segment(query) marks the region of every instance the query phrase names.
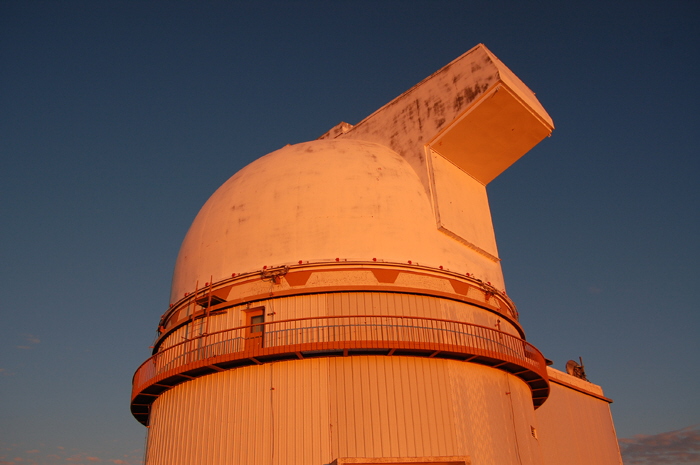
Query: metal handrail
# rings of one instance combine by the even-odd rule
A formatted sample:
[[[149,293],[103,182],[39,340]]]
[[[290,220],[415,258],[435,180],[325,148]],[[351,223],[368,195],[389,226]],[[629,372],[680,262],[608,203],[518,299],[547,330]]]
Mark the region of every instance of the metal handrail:
[[[275,268],[284,268],[288,271],[296,271],[321,267],[336,267],[359,266],[366,269],[378,265],[382,268],[412,270],[418,270],[426,272],[436,272],[442,275],[452,277],[468,283],[472,286],[483,291],[488,292],[506,305],[508,312],[496,312],[505,316],[514,318],[517,323],[519,319],[519,314],[513,301],[506,295],[504,291],[500,291],[488,282],[484,282],[469,273],[465,275],[440,268],[416,264],[412,264],[407,268],[405,263],[376,260],[371,261],[355,260],[344,260],[340,263],[333,261],[320,260],[316,262],[310,262],[280,266]],[[230,278],[226,278],[199,289],[187,293],[176,302],[172,303],[169,308],[161,317],[161,323],[167,320],[171,315],[182,307],[187,306],[196,301],[198,296],[203,296],[214,289],[243,280],[255,281],[261,277],[267,270],[263,269],[233,274]]]
[[[457,321],[422,317],[375,315],[346,315],[342,316],[324,316],[274,321],[232,328],[198,336],[161,350],[143,363],[134,374],[132,398],[157,379],[195,365],[206,365],[207,360],[236,359],[251,358],[274,354],[347,348],[388,349],[418,349],[480,355],[525,367],[547,378],[544,357],[536,348],[524,340],[493,328]],[[253,326],[265,328],[257,334],[249,332]]]

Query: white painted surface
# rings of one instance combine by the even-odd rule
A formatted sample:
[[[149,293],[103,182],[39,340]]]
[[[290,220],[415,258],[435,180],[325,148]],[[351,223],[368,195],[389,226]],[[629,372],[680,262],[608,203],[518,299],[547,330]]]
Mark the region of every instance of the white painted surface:
[[[561,464],[574,465],[621,465],[622,461],[608,402],[551,381],[550,386],[551,390],[549,398],[536,412],[539,433],[545,465],[557,465]],[[599,395],[603,393],[600,387],[550,368],[548,372],[557,379]]]
[[[469,138],[459,141],[462,151],[470,154],[476,146],[481,148],[476,160],[492,166],[486,170],[459,155],[453,159],[467,161],[462,167],[486,185],[554,129],[553,122],[530,89],[481,43],[388,103],[352,127],[344,127],[339,131],[331,131],[340,139],[352,139],[376,142],[391,148],[407,160],[417,173],[426,192],[429,192],[429,173],[426,167],[424,145],[433,143],[440,144],[446,133],[459,137],[466,129]],[[495,109],[491,104],[481,105],[481,115],[468,123],[481,125],[479,131],[471,131],[464,125],[452,125],[472,110],[489,94],[493,95],[498,87],[510,89],[507,93],[513,97],[509,110],[503,113],[500,108],[485,119],[482,109]],[[521,135],[533,131],[539,135],[529,144],[522,145]],[[512,111],[518,108],[525,111],[515,111],[521,115],[513,119]],[[493,143],[492,150],[486,147]],[[322,137],[331,137],[330,133]]]
[[[241,368],[207,376],[179,385],[161,396],[152,407],[147,463],[151,465],[229,464],[324,465],[339,457],[405,457],[470,456],[474,465],[541,465],[539,445],[530,435],[530,426],[535,420],[529,388],[519,379],[493,369],[463,362],[410,357],[354,356],[280,362]]]
[[[432,171],[433,175],[432,182],[434,201],[438,226],[443,232],[456,238],[468,245],[497,259],[498,254],[491,215],[485,186],[443,157],[431,151]]]
[[[250,306],[256,307],[261,306],[265,307],[265,322],[325,316],[360,315],[377,315],[418,317],[442,319],[474,324],[500,330],[513,336],[520,337],[518,329],[500,316],[469,304],[452,300],[411,294],[368,292],[340,292],[328,294],[315,294],[266,299],[252,304],[242,304],[210,316],[208,325],[205,319],[198,319],[173,331],[161,344],[160,351],[189,338],[199,336],[206,332],[211,333],[246,325],[245,310]]]
[[[338,258],[369,260],[375,258],[402,263],[410,261],[435,267],[442,266],[458,272],[470,272],[499,289],[504,289],[500,265],[454,239],[438,231],[430,200],[414,171],[402,157],[382,145],[351,140],[323,140],[287,146],[252,163],[237,173],[212,195],[196,217],[181,247],[173,278],[171,302],[212,278],[217,281],[236,273],[258,270],[264,266],[294,264],[301,260],[314,262]]]

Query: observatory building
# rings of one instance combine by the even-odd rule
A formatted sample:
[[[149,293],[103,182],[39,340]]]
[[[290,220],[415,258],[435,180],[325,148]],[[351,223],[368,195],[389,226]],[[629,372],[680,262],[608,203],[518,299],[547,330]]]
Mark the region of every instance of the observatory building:
[[[184,239],[175,267],[169,307],[161,317],[152,356],[134,374],[131,410],[136,419],[148,427],[146,465],[339,465],[343,464],[520,465],[615,465],[622,464],[607,399],[599,386],[587,382],[574,362],[567,373],[552,369],[540,351],[526,339],[515,305],[506,294],[486,192],[486,185],[554,130],[552,120],[530,90],[482,44],[477,46],[356,124],[341,123],[315,141],[286,146],[251,163],[225,182],[202,207]]]

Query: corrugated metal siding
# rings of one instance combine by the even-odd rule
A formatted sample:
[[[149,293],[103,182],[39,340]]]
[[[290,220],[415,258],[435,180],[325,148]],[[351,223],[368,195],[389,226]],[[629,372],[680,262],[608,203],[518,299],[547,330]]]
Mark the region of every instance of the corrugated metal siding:
[[[508,464],[541,465],[538,443],[529,434],[530,425],[535,423],[530,391],[522,381],[497,370],[464,362],[408,357],[354,356],[283,362],[240,368],[207,376],[184,383],[166,392],[152,406],[147,465],[231,464],[292,465],[326,464],[338,457],[472,456],[474,465]],[[464,303],[418,295],[391,293],[345,292],[276,298],[231,308],[206,320],[200,319],[173,332],[162,345],[163,349],[208,330],[209,334],[246,324],[244,309],[265,306],[266,322],[329,315],[387,315],[429,317],[469,322],[494,327],[499,316]],[[501,329],[517,335],[514,328],[502,320]]]
[[[530,427],[536,426],[536,422],[530,389],[523,381],[516,377],[487,367],[472,364],[466,369],[458,362],[454,362],[450,364],[451,399],[459,444],[459,452],[464,455],[469,455],[474,465],[501,465],[505,464],[542,465],[542,458],[538,441],[532,437]]]
[[[253,307],[265,306],[265,321],[273,321],[331,315],[388,315],[426,317],[468,322],[488,327],[495,328],[498,320],[502,331],[518,336],[517,330],[505,320],[492,313],[465,303],[419,295],[394,293],[352,292],[304,295],[280,298],[273,298],[251,304],[240,305],[206,318],[198,319],[173,331],[161,345],[159,350],[163,350],[204,333],[213,333],[247,324],[244,310]],[[167,357],[175,358],[180,355],[180,351],[175,351]],[[170,360],[162,359],[161,363],[166,367]],[[222,341],[231,335],[220,334]],[[212,335],[209,342],[216,339],[218,335]]]
[[[455,438],[451,407],[449,401],[449,385],[443,361],[406,357],[374,357],[368,356],[330,359],[330,377],[334,457],[398,457],[455,455]]]
[[[496,327],[496,323],[499,319],[501,330],[518,337],[518,331],[506,321],[492,313],[465,303],[427,296],[393,293],[357,292],[317,294],[275,298],[230,308],[224,312],[210,316],[208,324],[205,319],[199,319],[174,331],[161,345],[161,349],[165,349],[184,340],[200,335],[204,332],[211,333],[245,325],[246,321],[243,310],[252,307],[265,306],[266,321],[272,321],[330,315],[387,315],[410,316],[436,318],[467,322],[489,327]]]
[[[166,393],[153,404],[147,458],[148,465],[235,464],[324,464],[330,455],[327,377],[327,358],[294,362],[282,362],[236,369],[205,377],[180,385]]]
[[[328,302],[328,315],[388,315],[439,318],[472,323],[489,327],[496,327],[496,322],[500,320],[501,330],[518,337],[518,331],[504,319],[495,314],[469,304],[435,297],[410,294],[365,292],[356,292],[354,293],[338,293],[326,294]]]
[[[191,323],[181,327],[172,332],[159,348],[163,350],[181,342],[186,339],[198,336],[204,332],[213,333],[231,328],[239,327],[246,325],[245,309],[265,306],[266,321],[300,318],[315,316],[321,316],[325,314],[325,306],[326,300],[325,295],[307,295],[265,300],[249,304],[240,305],[230,308],[223,312],[210,315],[208,324],[205,318],[198,319]]]
[[[439,303],[441,310],[440,318],[471,323],[492,328],[497,328],[497,321],[500,330],[519,338],[520,334],[515,327],[502,317],[498,315],[470,305],[446,299],[435,299]]]
[[[475,465],[498,465],[507,464],[540,465],[537,441],[529,435],[534,416],[529,390],[519,379],[487,367],[457,361],[411,357],[355,356],[298,360],[246,367],[206,376],[180,385],[165,393],[153,404],[147,459],[147,465],[234,464],[259,465],[324,465],[339,457],[397,457],[470,455]]]
[[[608,403],[604,401],[555,383],[551,383],[551,393],[546,403],[536,411],[544,457],[544,464],[551,465],[566,463],[572,465],[618,465],[622,463]]]

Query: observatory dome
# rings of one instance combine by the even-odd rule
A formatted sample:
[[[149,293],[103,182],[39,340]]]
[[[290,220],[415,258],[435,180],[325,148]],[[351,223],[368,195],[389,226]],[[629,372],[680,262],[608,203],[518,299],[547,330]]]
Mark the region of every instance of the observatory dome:
[[[385,146],[371,142],[344,139],[340,140],[320,140],[286,146],[255,161],[236,173],[213,194],[199,212],[185,237],[177,259],[172,284],[171,303],[212,278],[214,282],[236,274],[259,270],[267,266],[340,260],[357,261],[411,262],[434,267],[442,266],[460,272],[468,271],[474,252],[438,230],[429,195],[413,168],[398,154]],[[495,264],[482,278],[496,284],[502,282],[499,265]]]

